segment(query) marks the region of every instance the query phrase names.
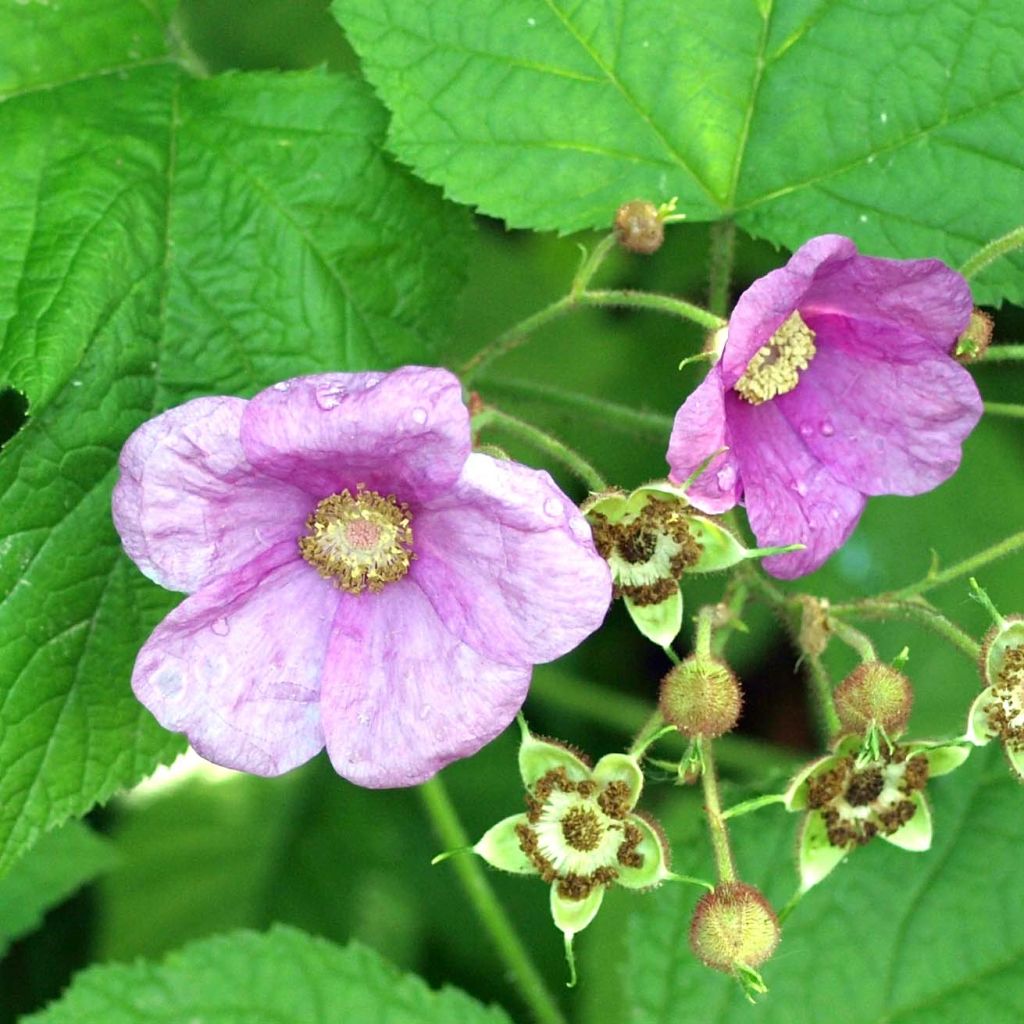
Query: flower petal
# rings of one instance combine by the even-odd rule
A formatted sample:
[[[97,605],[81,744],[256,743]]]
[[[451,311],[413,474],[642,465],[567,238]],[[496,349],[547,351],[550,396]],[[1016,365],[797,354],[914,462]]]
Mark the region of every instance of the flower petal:
[[[916,791],[911,797],[916,809],[912,817],[892,834],[881,836],[890,844],[912,852],[922,852],[928,850],[931,846],[933,830],[932,820],[929,806],[923,794]]]
[[[979,392],[970,374],[950,358],[931,358],[911,364],[888,359],[864,357],[849,348],[846,335],[825,338],[823,333],[820,348],[794,390],[775,400],[808,449],[838,480],[866,494],[918,494],[930,490],[950,477],[960,464],[962,442],[979,420],[983,409]],[[866,325],[857,324],[857,333]]]
[[[744,500],[752,529],[761,547],[803,542],[805,550],[765,558],[762,565],[770,574],[783,578],[795,578],[816,569],[850,537],[867,500],[859,491],[837,480],[803,443],[774,400],[754,407],[732,392],[725,398],[735,451],[743,467]]]
[[[629,889],[647,889],[659,884],[671,875],[668,851],[662,838],[649,822],[639,815],[631,815],[628,821],[642,832],[643,838],[635,851],[643,857],[643,864],[639,867],[632,867],[621,864],[617,866],[618,873],[617,884]]]
[[[416,556],[411,575],[426,594],[446,627],[481,654],[508,665],[528,665],[553,660],[574,648],[601,625],[612,597],[609,567],[594,548],[589,525],[572,502],[560,490],[547,473],[477,453],[468,458],[458,483],[446,494],[433,500],[415,514],[413,528]]]
[[[255,395],[246,408],[241,427],[242,443],[251,462],[267,475],[289,481],[322,498],[347,488],[352,492],[359,484],[406,501],[422,500],[447,489],[457,477],[470,450],[469,414],[462,400],[459,380],[447,370],[408,366],[389,373],[337,373],[302,377],[283,382]]]
[[[720,365],[724,387],[731,389],[742,375],[753,356],[795,309],[803,310],[805,297],[818,277],[827,277],[839,271],[857,255],[856,247],[850,239],[837,235],[824,235],[812,239],[796,250],[786,265],[759,278],[740,296],[729,319],[727,340]]]
[[[593,920],[601,906],[605,889],[601,886],[595,886],[584,899],[569,899],[561,896],[558,891],[558,882],[551,887],[550,909],[555,925],[569,938],[586,928]]]
[[[671,481],[678,485],[683,483],[704,460],[720,449],[731,447],[731,437],[725,410],[725,399],[720,366],[715,366],[680,408],[675,417],[666,458],[669,464]],[[694,506],[707,513],[720,513],[732,508],[742,496],[739,463],[734,452],[730,450],[717,455],[688,489],[687,497]]]
[[[493,867],[509,872],[521,874],[537,874],[537,868],[524,853],[516,830],[518,826],[529,824],[526,814],[518,814],[506,818],[491,827],[474,846],[472,850]]]
[[[407,576],[376,593],[342,594],[322,678],[321,711],[328,752],[339,775],[370,788],[406,786],[424,781],[453,760],[471,755],[505,729],[525,699],[531,669],[492,662],[450,633],[413,580]]]
[[[248,462],[238,437],[246,401],[229,397],[206,397],[187,402],[144,423],[128,438],[119,457],[120,477],[113,491],[112,508],[114,521],[126,552],[144,574],[166,588],[192,593],[220,574],[238,568],[286,538],[296,539],[302,532],[302,523],[311,510],[310,498],[292,485],[259,475]]]
[[[829,875],[847,855],[849,851],[845,848],[833,846],[829,841],[822,812],[818,810],[808,814],[801,830],[798,842],[798,867],[800,878],[800,892],[806,892]]]
[[[623,782],[629,787],[629,808],[635,807],[638,801],[643,787],[644,777],[636,758],[628,754],[615,752],[605,755],[597,762],[592,774],[594,780],[604,786],[613,782]]]
[[[277,775],[303,763],[322,749],[324,742],[319,716],[319,682],[338,593],[300,559],[289,541],[272,549],[241,568],[220,577],[183,602],[163,620],[140,651],[131,682],[136,695],[165,728],[185,733],[195,750],[214,763],[260,775]]]

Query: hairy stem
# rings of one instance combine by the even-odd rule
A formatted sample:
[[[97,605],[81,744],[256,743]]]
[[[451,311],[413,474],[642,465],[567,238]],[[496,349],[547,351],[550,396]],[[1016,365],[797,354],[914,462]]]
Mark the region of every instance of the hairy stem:
[[[566,1024],[565,1019],[495,894],[482,866],[474,856],[460,856],[453,859],[453,864],[463,887],[502,961],[517,984],[521,996],[540,1024]],[[470,843],[445,786],[438,775],[419,787],[419,792],[428,815],[442,844],[451,849],[467,848]]]
[[[549,455],[561,464],[593,491],[599,491],[607,488],[607,484],[599,472],[581,456],[568,446],[545,431],[493,407],[488,406],[472,418],[474,431],[484,430],[492,426],[521,439]]]
[[[726,325],[725,320],[703,308],[672,296],[656,293],[627,290],[591,290],[578,295],[579,304],[587,306],[646,309],[660,312],[693,322],[710,330],[716,330]]]
[[[949,582],[974,573],[977,569],[1005,556],[1024,549],[1024,531],[1021,531],[943,570],[929,573],[923,580],[888,594],[879,595],[877,600],[899,600],[921,594]]]
[[[877,661],[877,655],[871,640],[865,634],[839,619],[830,619],[830,625],[836,637],[855,651],[863,662]]]
[[[967,278],[971,278],[997,260],[1020,248],[1024,247],[1024,225],[1012,230],[1007,234],[988,243],[965,262],[960,269],[960,273]]]
[[[727,828],[723,815],[719,796],[717,774],[713,756],[711,739],[700,737],[697,742],[703,768],[701,775],[705,803],[705,807],[719,881],[723,883],[736,881],[736,871]]]
[[[983,403],[985,414],[1018,419],[1024,419],[1024,405],[1009,403],[985,402]]]
[[[834,701],[832,683],[819,655],[806,654],[806,662],[809,668],[809,675],[811,690],[819,720],[826,739],[830,738],[840,730],[840,722]]]
[[[977,660],[980,646],[966,633],[934,607],[923,599],[916,598],[910,601],[869,599],[833,606],[829,611],[834,625],[838,616],[871,620],[893,619],[914,622],[924,626],[944,638],[973,661]]]
[[[729,307],[729,297],[735,249],[735,222],[728,218],[713,223],[710,232],[709,285],[709,307],[712,313],[725,317]]]
[[[997,344],[989,348],[985,354],[982,363],[987,363],[1005,361],[1024,361],[1024,344]]]

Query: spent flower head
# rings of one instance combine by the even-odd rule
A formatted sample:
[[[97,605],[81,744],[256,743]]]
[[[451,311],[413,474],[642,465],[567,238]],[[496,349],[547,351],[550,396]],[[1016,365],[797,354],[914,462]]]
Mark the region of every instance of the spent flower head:
[[[472,849],[493,867],[515,873],[536,875],[551,886],[550,903],[554,923],[563,933],[571,973],[574,980],[573,937],[593,920],[601,905],[606,889],[614,884],[638,891],[655,887],[670,876],[670,851],[658,823],[634,810],[642,790],[643,775],[636,757],[618,753],[605,755],[593,766],[580,754],[564,744],[532,734],[521,719],[522,740],[519,752],[519,769],[526,791],[526,812],[507,817],[488,830]]]
[[[959,466],[962,442],[981,417],[981,399],[971,376],[950,356],[957,338],[967,328],[973,306],[965,278],[937,260],[890,260],[859,255],[852,241],[836,234],[811,239],[793,254],[787,265],[760,278],[741,296],[731,316],[721,358],[677,413],[667,454],[672,480],[681,481],[716,451],[709,468],[687,491],[691,502],[705,512],[720,513],[742,500],[759,545],[804,542],[805,550],[769,558],[764,565],[772,574],[790,579],[814,570],[851,535],[870,494],[922,494],[946,480]]]
[[[1018,778],[1024,781],[1024,617],[1007,616],[994,625],[983,641],[980,662],[982,677],[987,684],[978,695],[969,711],[966,739],[977,746],[997,738],[1002,744],[1011,768]]]
[[[219,764],[263,775],[287,772],[325,747],[339,775],[376,788],[420,783],[452,760],[472,754],[506,727],[524,700],[533,666],[568,652],[601,624],[611,593],[608,567],[594,549],[588,524],[546,473],[471,451],[469,417],[457,378],[441,368],[405,367],[389,373],[324,374],[283,381],[251,398],[197,398],[144,423],[125,443],[113,499],[113,516],[126,551],[142,572],[163,586],[190,595],[158,626],[140,651],[131,681],[136,694],[166,728],[186,733],[198,753]]]

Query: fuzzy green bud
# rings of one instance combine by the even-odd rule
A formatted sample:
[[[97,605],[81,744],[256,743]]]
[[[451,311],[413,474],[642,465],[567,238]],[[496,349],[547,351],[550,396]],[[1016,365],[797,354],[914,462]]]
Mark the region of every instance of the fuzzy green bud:
[[[666,720],[686,736],[715,738],[732,730],[736,725],[742,705],[742,695],[738,680],[728,665],[718,659],[692,655],[670,671],[662,681],[659,703],[660,709]]]
[[[913,692],[909,681],[905,675],[890,666],[880,662],[867,662],[860,665],[838,685],[833,696],[843,731],[864,736],[874,721],[891,738],[903,733],[908,722],[913,702]]]
[[[953,353],[954,357],[962,364],[969,364],[981,360],[990,346],[993,333],[993,320],[990,315],[975,307],[971,315],[967,329],[958,338]]]
[[[696,955],[707,967],[733,975],[743,968],[755,968],[769,958],[777,947],[780,937],[779,918],[758,888],[742,882],[729,882],[721,884],[698,901],[690,927],[690,945]]]

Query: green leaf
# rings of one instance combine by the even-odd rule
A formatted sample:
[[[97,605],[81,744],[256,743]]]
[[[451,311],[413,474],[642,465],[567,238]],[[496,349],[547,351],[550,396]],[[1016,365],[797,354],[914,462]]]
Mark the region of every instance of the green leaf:
[[[563,0],[443,0],[421,5],[403,0],[334,0],[333,8],[363,60],[366,73],[393,114],[389,141],[401,159],[454,198],[521,227],[566,231],[609,226],[618,204],[640,196],[657,202],[678,195],[678,210],[696,221],[731,216],[748,232],[794,248],[812,235],[834,230],[852,236],[864,250],[881,255],[937,256],[957,266],[983,244],[1019,225],[1023,162],[1016,141],[1024,131],[1024,63],[994,58],[1024,44],[1024,8],[1015,0],[937,0],[926,8],[895,4],[872,13],[859,6],[807,0],[665,0],[568,3]],[[1024,254],[986,269],[977,285],[981,301],[1024,298]]]
[[[174,60],[162,7],[133,0],[65,0],[60,4],[5,4],[0,16],[0,162],[0,388],[13,385],[30,399],[30,418],[0,456],[0,630],[0,874],[45,830],[137,780],[181,748],[181,741],[160,730],[130,694],[128,682],[135,651],[174,599],[143,580],[122,554],[108,514],[118,450],[141,421],[195,393],[248,393],[282,378],[315,371],[380,367],[425,360],[445,331],[463,270],[468,218],[400,168],[381,150],[386,116],[362,82],[322,72],[239,74],[194,81]]]
[[[752,1009],[731,980],[704,969],[686,949],[686,934],[696,896],[680,887],[663,887],[654,897],[638,902],[627,932],[629,995],[635,1024],[676,1024],[682,1006],[702,1006],[701,1024],[765,1022],[772,1024],[867,1024],[940,1024],[979,1020],[1000,1024],[1014,1024],[1024,996],[1024,949],[1017,910],[1024,902],[1024,875],[1020,870],[1020,851],[1024,838],[1023,793],[993,744],[954,774],[928,784],[936,828],[931,851],[912,854],[877,841],[855,851],[824,881],[805,895],[785,922],[780,950],[762,969],[770,994]],[[778,908],[795,888],[795,873],[777,869],[780,862],[791,858],[798,817],[774,808],[731,821],[742,878],[761,887]],[[682,834],[674,835],[674,848],[685,857],[681,871],[701,870],[707,862],[706,843],[695,807],[691,805]]]
[[[499,1008],[483,1006],[455,988],[432,992],[420,978],[402,974],[371,950],[355,944],[342,948],[290,928],[280,926],[263,935],[241,931],[192,944],[171,955],[161,964],[142,963],[94,967],[81,973],[60,1001],[24,1020],[24,1024],[80,1024],[84,1021],[101,1021],[105,1024],[163,1024],[200,1019],[206,1024],[264,1024],[267,1020],[301,1021],[305,1024],[334,1024],[339,1021],[400,1021],[404,1024],[508,1024],[509,1018]]]
[[[62,902],[82,886],[110,868],[115,863],[115,855],[110,844],[93,833],[81,823],[71,822],[62,828],[46,835],[37,843],[30,856],[23,857],[0,883],[0,957],[10,943],[38,928],[46,911]]]

